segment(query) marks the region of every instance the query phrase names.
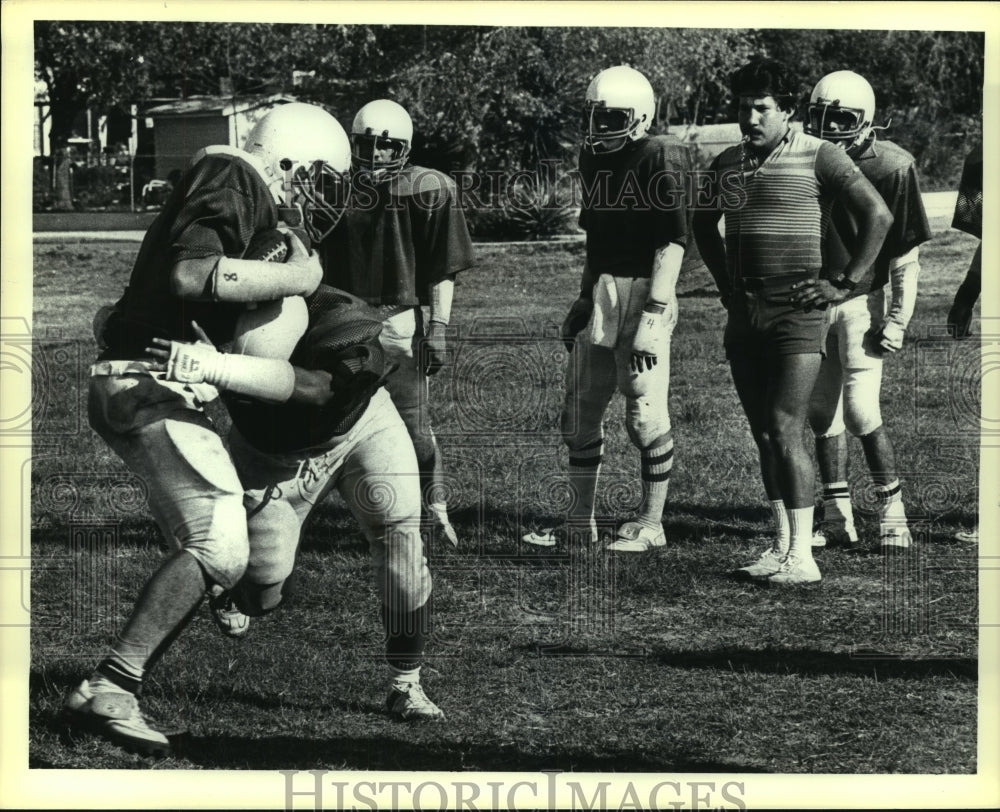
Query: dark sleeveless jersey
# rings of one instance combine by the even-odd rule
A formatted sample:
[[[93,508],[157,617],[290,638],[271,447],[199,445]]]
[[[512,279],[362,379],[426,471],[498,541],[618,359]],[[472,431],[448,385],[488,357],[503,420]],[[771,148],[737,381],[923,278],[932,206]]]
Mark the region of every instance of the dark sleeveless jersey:
[[[894,219],[876,261],[860,280],[852,296],[866,294],[871,290],[883,287],[889,280],[889,264],[892,259],[902,256],[931,238],[931,231],[923,204],[913,157],[905,150],[893,143],[872,139],[853,160],[884,200]],[[857,223],[843,205],[836,204],[833,209],[824,245],[827,273],[835,275],[846,267],[857,244]]]
[[[351,203],[335,230],[321,243],[320,250],[326,283],[359,296],[371,304],[412,306],[429,303],[428,292],[430,286],[474,265],[473,250],[464,214],[457,204],[455,183],[437,170],[410,165],[388,181],[374,185],[367,174],[357,172],[352,179]]]
[[[742,143],[724,150],[711,165],[713,205],[721,205],[725,218],[726,259],[731,280],[782,275],[797,271],[807,271],[818,275],[823,265],[822,240],[834,199],[849,185],[861,179],[862,175],[847,155],[834,145],[796,130],[789,130],[783,139],[761,163]]]
[[[671,242],[686,246],[688,225],[685,175],[688,159],[683,146],[665,136],[646,137],[620,151],[604,155],[594,155],[582,149],[579,158],[582,209],[578,224],[587,232],[586,247],[588,266],[592,273],[635,278],[650,278],[655,252]]]
[[[240,157],[228,154],[208,154],[196,162],[182,177],[144,237],[126,289],[116,306],[117,313],[109,320],[104,337],[107,347],[101,359],[140,358],[153,335],[182,342],[197,340],[191,331],[191,320],[197,321],[216,345],[231,341],[236,319],[246,306],[241,303],[183,300],[172,291],[171,274],[174,265],[181,260],[214,257],[241,258],[254,234],[278,226],[278,212],[271,194],[255,168]]]

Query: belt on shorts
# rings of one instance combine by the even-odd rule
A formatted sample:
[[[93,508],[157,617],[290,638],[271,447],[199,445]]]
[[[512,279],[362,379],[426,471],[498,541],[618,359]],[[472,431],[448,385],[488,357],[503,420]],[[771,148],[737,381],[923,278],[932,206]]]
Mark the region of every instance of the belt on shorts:
[[[150,368],[149,362],[138,360],[120,359],[122,360],[114,360],[98,361],[90,366],[90,377],[105,377],[132,374],[138,374],[153,375],[157,373]]]

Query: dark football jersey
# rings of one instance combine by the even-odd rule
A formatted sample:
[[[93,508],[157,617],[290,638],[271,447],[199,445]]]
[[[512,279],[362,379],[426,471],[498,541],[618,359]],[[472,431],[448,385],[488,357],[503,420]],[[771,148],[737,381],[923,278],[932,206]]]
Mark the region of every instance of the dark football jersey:
[[[860,295],[882,287],[888,282],[890,261],[905,254],[931,238],[931,231],[923,204],[913,157],[905,150],[890,141],[877,141],[873,139],[853,161],[880,194],[893,216],[894,220],[875,262],[860,280],[852,295]],[[857,244],[857,223],[843,205],[835,205],[831,217],[831,222],[824,241],[824,254],[827,273],[835,275],[846,267]]]
[[[582,149],[579,159],[581,209],[579,224],[586,232],[587,265],[592,273],[635,278],[651,277],[654,256],[657,250],[672,242],[686,246],[688,217],[685,193],[685,170],[688,158],[683,146],[663,136],[643,138],[630,147],[605,155],[594,155]]]
[[[789,130],[783,139],[761,163],[741,144],[725,149],[710,166],[711,183],[709,201],[721,207],[725,217],[726,258],[730,279],[771,277],[803,270],[818,274],[823,266],[822,240],[834,200],[842,191],[862,177],[846,154],[833,145],[797,130]]]
[[[972,150],[967,157],[964,164],[952,223],[952,227],[966,232],[978,238],[982,238],[983,173],[983,158],[982,147],[980,146]]]
[[[324,406],[293,402],[273,404],[223,391],[223,398],[235,426],[254,447],[270,453],[304,452],[326,446],[330,440],[349,431],[363,415],[373,395],[383,383],[386,372],[385,356],[378,338],[382,326],[379,312],[362,301],[324,285],[306,300],[309,306],[309,327],[289,358],[293,365],[306,369],[324,369],[332,374],[331,398]],[[334,334],[339,353],[328,352]],[[347,359],[346,364],[336,359]]]
[[[118,312],[109,323],[104,337],[107,347],[101,359],[141,357],[153,336],[182,341],[196,341],[191,329],[192,320],[196,321],[217,345],[231,341],[236,319],[245,307],[242,303],[184,300],[172,292],[171,273],[174,265],[181,260],[219,256],[241,258],[255,233],[276,227],[278,223],[277,207],[265,183],[253,166],[238,156],[227,154],[208,154],[196,162],[180,180],[144,237],[126,289],[116,306]]]
[[[473,250],[464,213],[456,204],[456,189],[453,180],[435,170],[409,165],[389,181],[376,185],[363,173],[356,173],[352,183],[351,203],[337,227],[320,245],[325,282],[356,295],[373,305],[415,306],[429,303],[428,293],[430,286],[472,266],[474,262]]]

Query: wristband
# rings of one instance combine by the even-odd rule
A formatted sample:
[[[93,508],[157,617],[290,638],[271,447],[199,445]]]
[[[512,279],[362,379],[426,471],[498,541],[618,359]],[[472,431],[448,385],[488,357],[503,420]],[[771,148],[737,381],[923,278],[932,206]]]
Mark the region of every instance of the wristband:
[[[841,290],[845,290],[852,293],[857,287],[859,283],[842,274],[837,277],[831,278],[829,281],[832,286]]]

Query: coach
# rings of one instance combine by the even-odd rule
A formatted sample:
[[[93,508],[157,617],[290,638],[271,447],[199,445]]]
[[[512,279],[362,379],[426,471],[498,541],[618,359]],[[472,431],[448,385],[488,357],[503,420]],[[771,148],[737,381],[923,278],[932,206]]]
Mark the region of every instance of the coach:
[[[811,550],[815,480],[803,437],[807,405],[818,374],[824,348],[826,317],[823,306],[841,301],[875,259],[893,218],[875,189],[841,150],[829,143],[790,128],[796,93],[783,65],[772,60],[755,60],[733,73],[730,88],[737,103],[743,142],[720,153],[710,168],[712,206],[698,208],[692,226],[700,252],[714,278],[728,314],[724,343],[734,383],[758,448],[763,480],[776,524],[775,540],[757,561],[738,572],[776,584],[812,583],[822,579]],[[822,264],[821,245],[824,223],[834,200],[839,200],[859,225],[855,251],[840,275],[800,291],[795,285],[819,279]],[[717,223],[725,213],[725,240],[720,236]]]

